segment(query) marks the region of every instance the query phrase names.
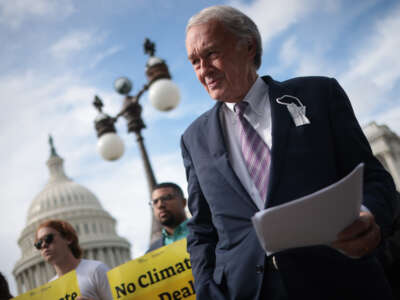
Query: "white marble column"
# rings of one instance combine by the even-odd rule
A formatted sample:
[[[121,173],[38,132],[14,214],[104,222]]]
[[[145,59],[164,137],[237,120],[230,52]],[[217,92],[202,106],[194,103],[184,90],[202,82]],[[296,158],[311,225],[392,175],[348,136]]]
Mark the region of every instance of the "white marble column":
[[[22,280],[23,282],[22,290],[21,294],[22,293],[26,292],[28,287],[28,283],[27,278],[25,274],[25,271],[24,271],[22,272],[21,273]]]
[[[103,263],[107,264],[104,252],[104,248],[99,248],[98,251],[99,261],[103,262]]]
[[[111,263],[110,265],[109,253],[107,248],[104,248],[103,251],[105,260],[104,258],[104,260],[105,264],[109,266],[109,268],[112,268]]]
[[[116,265],[115,254],[114,248],[109,248],[109,250],[108,248],[109,252],[110,264],[111,264],[110,268],[114,268],[117,264]]]
[[[90,260],[91,258],[91,251],[92,250],[88,249],[86,251],[86,259]]]
[[[31,286],[31,282],[28,274],[28,270],[26,269],[23,274],[24,274],[25,288],[24,292],[26,292],[32,288]]]
[[[36,272],[37,276],[36,277],[37,279],[36,280],[37,286],[39,286],[43,285],[44,281],[42,271],[41,263],[39,262],[36,266]]]
[[[34,285],[32,277],[32,273],[31,268],[28,268],[27,271],[27,275],[29,283],[29,290],[34,288]]]
[[[117,265],[118,267],[121,263],[120,249],[118,248],[114,248],[115,256],[116,267]]]
[[[31,271],[33,283],[34,288],[38,287],[39,286],[38,281],[39,278],[38,274],[38,270],[37,265],[35,265],[31,267]]]
[[[50,280],[51,276],[49,272],[48,271],[48,266],[47,268],[48,263],[44,262],[43,267],[45,281],[48,282]]]
[[[94,254],[94,249],[90,249],[89,252],[89,256],[91,260],[94,260],[95,259]]]
[[[40,266],[41,274],[42,283],[40,284],[44,284],[48,282],[46,272],[45,263],[43,262],[41,262],[39,266]]]
[[[46,265],[47,274],[49,274],[49,279],[47,280],[49,280],[54,277],[55,273],[54,268],[48,263],[44,264]]]
[[[18,274],[16,279],[17,283],[17,291],[18,295],[22,294],[23,292],[23,277],[21,273],[19,274]]]
[[[132,258],[131,254],[131,250],[130,249],[126,249],[126,257],[127,261],[131,260]]]

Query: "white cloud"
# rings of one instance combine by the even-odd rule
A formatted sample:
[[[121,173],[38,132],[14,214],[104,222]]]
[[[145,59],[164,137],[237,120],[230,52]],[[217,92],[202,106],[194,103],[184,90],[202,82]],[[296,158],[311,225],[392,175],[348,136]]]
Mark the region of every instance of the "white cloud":
[[[398,136],[400,136],[400,106],[399,106],[392,109],[389,109],[382,113],[376,115],[376,122],[379,124],[384,124],[388,125],[391,130],[397,133]],[[400,97],[398,97],[398,103],[400,103]]]
[[[314,10],[320,4],[315,0],[305,0],[303,1],[293,0],[269,1],[257,0],[249,4],[245,4],[238,1],[232,1],[230,5],[234,6],[249,16],[257,25],[260,31],[263,44],[268,46],[268,42],[274,37],[286,30],[292,25],[298,22],[308,14]]]
[[[303,76],[321,74],[328,76],[338,77],[340,81],[350,98],[356,114],[362,124],[375,119],[385,121],[390,127],[393,123],[394,129],[398,128],[394,119],[400,119],[399,111],[392,109],[395,99],[390,95],[399,84],[400,74],[400,62],[394,49],[400,48],[400,38],[396,33],[397,28],[400,28],[400,5],[385,17],[378,20],[376,24],[373,24],[367,39],[360,41],[359,37],[353,40],[353,56],[342,58],[349,60],[339,65],[327,56],[334,44],[326,48],[318,46],[317,41],[311,45],[300,44],[296,36],[289,36],[282,44],[279,54],[279,63],[267,71],[273,73],[282,74],[288,71],[292,71],[294,76]],[[380,115],[390,115],[392,118],[381,118]],[[348,12],[353,16],[358,14]]]
[[[121,160],[113,163],[102,161],[99,159],[92,165],[88,167],[90,174],[88,174],[89,180],[84,184],[98,196],[104,207],[118,221],[118,233],[129,240],[133,245],[134,254],[138,252],[142,253],[147,249],[150,232],[150,212],[148,204],[149,198],[146,179],[140,158],[124,157]]]
[[[90,63],[90,68],[94,68],[96,66],[102,61],[106,58],[115,54],[119,52],[123,49],[122,46],[113,46],[109,48],[102,52],[100,52],[95,55],[92,63]]]
[[[374,118],[377,110],[382,114],[390,108],[387,104],[391,98],[390,93],[399,82],[400,78],[400,63],[397,53],[394,49],[400,49],[400,37],[397,33],[397,28],[400,28],[400,7],[399,5],[384,18],[378,20],[371,32],[368,39],[364,43],[357,45],[355,54],[351,60],[347,71],[343,73],[340,77],[354,105],[356,112],[363,118]],[[400,120],[400,115],[397,116]]]
[[[83,31],[76,31],[70,33],[63,37],[52,45],[49,50],[51,54],[56,58],[63,59],[68,58],[70,55],[86,49],[97,45],[101,43],[105,40],[106,35],[93,32]],[[114,49],[114,52],[118,49]]]
[[[395,49],[400,49],[400,36],[397,31],[400,27],[400,5],[396,9],[385,18],[378,21],[371,35],[371,37],[365,44],[360,47],[359,51],[350,63],[349,71],[346,75],[348,80],[352,80],[369,75],[372,82],[378,87],[382,89],[391,89],[400,77],[400,60],[398,59],[398,55]]]
[[[289,36],[283,43],[279,53],[279,59],[278,64],[273,67],[268,69],[269,72],[273,74],[281,74],[289,71],[292,72],[292,76],[309,76],[322,74],[326,76],[335,76],[337,71],[335,71],[333,67],[329,65],[329,61],[324,57],[324,53],[318,49],[314,49],[310,47],[306,49],[298,44],[298,39],[294,36]]]
[[[54,64],[63,68],[67,67],[68,69],[75,68],[78,72],[87,71],[93,69],[101,62],[108,57],[112,56],[119,52],[124,48],[120,45],[108,45],[106,44],[108,36],[108,32],[101,32],[93,30],[76,30],[64,35],[59,39],[48,47],[47,51],[54,60]],[[70,63],[74,61],[74,65]]]
[[[299,53],[298,49],[296,45],[296,37],[292,36],[286,40],[283,44],[280,52],[279,53],[280,59],[284,66],[286,67],[291,65],[295,63],[299,58]]]
[[[45,17],[55,19],[55,18],[59,19],[68,16],[74,12],[75,10],[74,6],[70,0],[60,0],[56,1],[48,0],[14,0],[10,1],[6,0],[0,0],[0,22],[9,26],[14,29],[19,28],[22,23],[27,20],[33,17]]]

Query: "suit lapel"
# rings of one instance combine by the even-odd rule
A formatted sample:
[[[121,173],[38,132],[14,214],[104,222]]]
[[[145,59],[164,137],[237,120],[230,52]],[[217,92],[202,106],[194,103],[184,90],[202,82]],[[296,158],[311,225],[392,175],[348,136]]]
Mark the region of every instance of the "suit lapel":
[[[224,136],[221,125],[219,114],[220,108],[222,104],[221,102],[218,102],[213,108],[209,117],[206,121],[205,127],[206,131],[209,135],[208,141],[211,154],[213,158],[212,162],[214,163],[216,168],[222,176],[240,196],[240,198],[244,199],[250,203],[254,208],[258,210],[256,205],[251,198],[247,191],[243,186],[241,182],[238,178],[231,165],[229,161],[229,157]]]
[[[274,194],[277,189],[285,161],[284,159],[286,155],[287,145],[287,139],[290,127],[293,127],[293,122],[285,105],[278,104],[276,101],[277,98],[285,94],[289,94],[279,83],[274,81],[271,77],[267,76],[262,78],[269,86],[269,95],[271,106],[272,130],[272,138],[271,161],[266,207],[270,207],[279,204],[279,199],[274,199]]]
[[[277,103],[275,99],[286,94],[291,94],[277,82],[273,80],[270,76],[262,77],[269,87],[269,96],[271,105],[272,133],[271,165],[270,170],[266,207],[280,204],[278,199],[274,199],[274,194],[278,187],[285,160],[287,145],[287,141],[289,130],[294,125],[286,106]],[[210,113],[209,118],[206,119],[205,126],[206,131],[209,135],[208,142],[212,157],[216,168],[224,178],[238,194],[252,205],[258,210],[257,206],[241,183],[229,162],[229,156],[227,151],[226,144],[220,121],[219,112],[222,103],[218,102],[213,108]]]

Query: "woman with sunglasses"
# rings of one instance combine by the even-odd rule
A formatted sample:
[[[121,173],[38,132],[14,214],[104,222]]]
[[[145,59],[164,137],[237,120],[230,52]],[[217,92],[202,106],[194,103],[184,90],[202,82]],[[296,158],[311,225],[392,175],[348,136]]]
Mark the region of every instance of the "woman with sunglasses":
[[[99,261],[82,259],[82,249],[80,248],[77,234],[74,228],[68,223],[61,220],[49,220],[40,224],[36,232],[35,241],[34,245],[40,252],[45,261],[51,264],[55,268],[56,276],[50,280],[54,280],[73,270],[76,270],[77,277],[80,290],[82,295],[75,300],[111,300],[112,298],[106,272],[110,269],[106,265]]]

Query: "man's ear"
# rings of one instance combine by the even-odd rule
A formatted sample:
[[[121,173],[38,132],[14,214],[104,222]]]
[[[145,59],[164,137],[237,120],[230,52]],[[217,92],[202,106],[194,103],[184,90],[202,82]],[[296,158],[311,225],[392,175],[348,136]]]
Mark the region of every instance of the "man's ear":
[[[184,207],[186,207],[187,203],[187,199],[183,197],[182,196],[183,206]]]
[[[254,58],[256,54],[256,40],[253,38],[252,38],[247,41],[247,45],[249,54],[251,54]]]

